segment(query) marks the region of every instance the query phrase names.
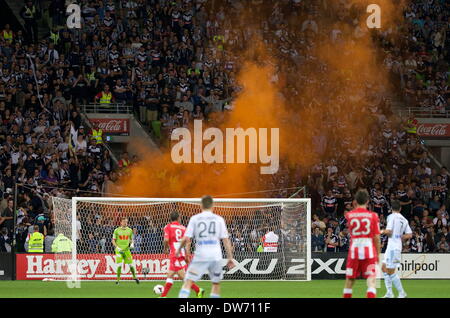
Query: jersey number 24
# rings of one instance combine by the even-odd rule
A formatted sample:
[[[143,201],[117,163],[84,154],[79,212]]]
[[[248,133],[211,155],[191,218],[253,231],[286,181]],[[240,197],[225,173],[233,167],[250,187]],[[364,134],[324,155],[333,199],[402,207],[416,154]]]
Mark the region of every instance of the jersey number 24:
[[[216,231],[216,224],[215,222],[211,222],[210,221],[209,226],[204,222],[200,222],[198,225],[199,231],[199,237],[201,238],[208,237],[206,236],[208,235],[204,234],[207,230],[207,233],[211,235],[215,235]]]

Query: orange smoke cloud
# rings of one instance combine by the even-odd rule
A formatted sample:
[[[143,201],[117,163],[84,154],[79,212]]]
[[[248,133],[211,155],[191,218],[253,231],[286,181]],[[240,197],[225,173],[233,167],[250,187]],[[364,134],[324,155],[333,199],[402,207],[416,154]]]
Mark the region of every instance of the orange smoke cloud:
[[[131,169],[131,175],[122,181],[123,194],[137,196],[172,197],[197,197],[206,193],[217,194],[239,193],[257,190],[257,185],[259,181],[259,170],[260,164],[222,164],[190,163],[174,164],[169,153],[158,154],[146,152],[141,163]],[[275,128],[280,126],[277,120],[278,115],[283,113],[284,106],[282,102],[277,96],[277,88],[271,83],[270,77],[273,73],[271,66],[258,66],[253,63],[247,62],[238,77],[238,81],[243,88],[233,103],[234,111],[224,114],[220,121],[213,116],[211,124],[225,132],[225,128]]]
[[[290,167],[299,166],[305,171],[319,160],[323,160],[316,151],[313,137],[318,133],[331,137],[329,144],[347,139],[353,142],[364,139],[370,129],[371,120],[365,107],[371,98],[362,84],[381,85],[388,87],[389,83],[384,70],[377,57],[376,46],[369,34],[355,41],[351,30],[342,25],[342,40],[339,44],[330,42],[320,43],[311,52],[318,57],[318,62],[328,64],[327,80],[332,82],[335,93],[332,99],[323,101],[319,98],[324,92],[321,84],[323,80],[316,69],[309,69],[287,64],[282,58],[271,55],[270,48],[265,46],[262,41],[255,39],[245,52],[237,52],[241,57],[242,66],[236,80],[242,88],[233,101],[234,111],[213,115],[208,125],[222,129],[229,128],[280,128],[280,164]],[[222,195],[265,190],[265,181],[272,177],[259,174],[260,164],[174,164],[171,158],[170,151],[162,154],[145,151],[141,162],[132,168],[129,176],[120,181],[122,195],[150,197],[197,197],[205,194]],[[381,6],[383,27],[390,25],[401,17],[401,7],[387,0],[381,0],[375,2]],[[280,93],[292,90],[298,91],[298,96],[287,100],[281,97]],[[330,119],[339,122],[341,129],[330,128],[323,124]],[[296,75],[307,76],[309,84],[299,86]],[[367,14],[364,10],[358,18],[360,25],[365,24]],[[353,4],[366,5],[374,2],[364,0],[352,0]],[[351,95],[350,101],[340,104],[335,101]],[[276,82],[271,80],[278,68],[280,79]],[[323,25],[331,23],[325,17],[317,23]],[[245,18],[249,20],[249,14],[245,12]],[[138,143],[132,147],[141,148]],[[294,68],[295,72],[285,70]],[[260,196],[255,193],[249,196]],[[250,19],[248,25],[252,25]]]

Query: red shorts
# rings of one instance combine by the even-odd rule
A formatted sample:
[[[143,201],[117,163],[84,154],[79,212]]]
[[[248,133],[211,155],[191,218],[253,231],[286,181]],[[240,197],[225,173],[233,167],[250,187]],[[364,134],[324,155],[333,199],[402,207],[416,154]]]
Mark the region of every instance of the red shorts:
[[[366,259],[363,260],[347,258],[346,273],[346,278],[355,279],[362,275],[363,278],[367,278],[371,276],[376,275],[376,266],[377,262],[376,258]]]
[[[183,269],[186,269],[188,265],[186,261],[184,256],[180,256],[182,257],[171,257],[170,260],[169,271],[173,271],[175,272],[179,271]]]

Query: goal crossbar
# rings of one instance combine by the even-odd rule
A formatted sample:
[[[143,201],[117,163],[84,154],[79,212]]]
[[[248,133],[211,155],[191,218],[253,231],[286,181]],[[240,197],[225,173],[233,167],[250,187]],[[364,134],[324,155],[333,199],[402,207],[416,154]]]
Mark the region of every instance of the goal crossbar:
[[[72,200],[75,201],[85,201],[108,202],[106,201],[115,202],[162,202],[160,203],[169,202],[201,202],[201,198],[138,198],[132,197],[134,198],[125,197],[127,198],[119,197],[73,197]],[[249,203],[258,202],[269,203],[273,202],[292,203],[299,202],[310,203],[312,199],[308,198],[279,198],[281,199],[273,198],[214,198],[214,202],[251,202]]]

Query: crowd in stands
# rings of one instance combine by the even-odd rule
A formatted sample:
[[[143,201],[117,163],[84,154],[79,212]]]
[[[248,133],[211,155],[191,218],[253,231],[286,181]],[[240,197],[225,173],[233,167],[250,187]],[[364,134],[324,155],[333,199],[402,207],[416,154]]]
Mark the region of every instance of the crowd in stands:
[[[113,191],[114,183],[126,171],[114,169],[115,165],[109,151],[105,148],[103,137],[95,133],[100,129],[95,125],[88,124],[80,112],[78,106],[88,88],[78,68],[80,65],[74,59],[75,53],[64,56],[64,50],[47,38],[39,42],[28,34],[23,35],[21,30],[11,30],[10,25],[5,25],[0,36],[0,179],[0,225],[2,236],[0,243],[0,252],[9,250],[12,242],[14,222],[16,222],[16,239],[18,251],[23,251],[27,234],[33,232],[33,226],[37,224],[44,235],[54,235],[51,211],[52,203],[49,196],[71,197],[73,195],[104,193]],[[125,155],[119,162],[119,167],[127,166],[132,163]],[[17,213],[14,219],[13,208],[16,188],[17,190]],[[27,1],[26,6],[33,6],[32,1]]]
[[[405,249],[412,252],[449,251],[448,201],[449,177],[447,169],[435,169],[419,138],[405,128],[406,124],[394,116],[383,84],[362,82],[350,86],[337,95],[326,62],[318,62],[313,52],[320,40],[338,44],[349,31],[355,41],[366,33],[353,21],[359,9],[348,1],[252,0],[246,4],[240,0],[213,1],[205,0],[90,0],[80,0],[82,15],[82,29],[67,29],[63,0],[39,1],[39,13],[48,7],[48,13],[27,17],[25,34],[6,25],[0,36],[0,191],[3,196],[0,206],[0,228],[4,242],[11,242],[15,183],[24,184],[17,196],[17,240],[23,239],[31,226],[38,224],[45,235],[52,232],[50,196],[71,196],[74,191],[113,193],[114,184],[134,160],[124,155],[117,170],[102,140],[98,141],[83,119],[79,109],[80,104],[96,102],[107,106],[114,102],[130,104],[142,123],[158,136],[160,127],[163,140],[175,127],[188,127],[194,119],[212,118],[212,114],[232,110],[232,99],[237,91],[236,80],[240,59],[234,52],[243,51],[257,28],[271,55],[286,62],[279,65],[273,80],[277,82],[283,73],[287,83],[280,93],[290,105],[299,98],[299,87],[314,87],[302,99],[312,115],[322,108],[314,106],[335,103],[315,135],[315,146],[324,159],[307,173],[282,164],[278,173],[269,180],[268,188],[281,190],[275,196],[285,197],[290,193],[286,189],[304,179],[311,195],[316,213],[313,224],[313,251],[341,251],[349,247],[343,216],[357,187],[367,187],[371,193],[371,207],[379,214],[383,226],[389,209],[389,200],[396,198],[403,202],[402,212],[410,220],[414,235]],[[449,3],[439,0],[413,0],[405,11],[405,21],[395,28],[377,34],[379,44],[384,50],[383,63],[410,106],[435,107],[439,112],[448,108],[448,42],[450,38],[448,23]],[[333,134],[354,113],[348,110],[344,113],[340,105],[350,104],[362,94],[365,98],[364,108],[354,111],[369,119],[373,128],[365,140],[357,136],[337,140]],[[42,39],[38,38],[34,23],[38,16],[49,16],[49,33]],[[239,18],[246,6],[257,18],[250,23]],[[298,71],[299,67],[316,70],[313,79]],[[324,15],[338,19],[341,24],[322,24]],[[73,128],[77,136],[76,142],[71,140]],[[25,6],[32,8],[33,2],[28,0]],[[23,14],[34,12],[25,8]]]
[[[392,72],[401,76],[403,93],[409,107],[421,107],[427,110],[431,110],[438,114],[450,110],[450,94],[448,77],[449,67],[449,52],[450,30],[448,26],[450,16],[448,1],[435,1],[411,1],[404,13],[405,19],[404,27],[408,35],[402,38],[385,58],[384,63]]]
[[[389,202],[394,199],[400,200],[402,207],[401,213],[410,221],[410,226],[413,232],[413,238],[404,243],[404,252],[449,252],[450,237],[449,233],[449,203],[450,175],[446,167],[436,168],[414,129],[410,130],[407,123],[400,123],[390,116],[391,110],[389,106],[380,103],[378,108],[371,111],[378,116],[377,127],[373,127],[372,134],[364,141],[369,143],[369,148],[362,149],[348,144],[343,153],[340,151],[328,161],[315,166],[308,182],[312,189],[317,208],[312,227],[312,238],[313,250],[318,251],[338,252],[347,250],[350,236],[346,229],[344,212],[352,209],[352,194],[360,187],[368,189],[371,195],[370,208],[379,214],[382,228],[386,225],[386,219],[390,209]],[[448,1],[410,1],[404,12],[405,19],[403,23],[385,33],[379,34],[380,45],[385,51],[384,65],[401,90],[408,106],[432,109],[439,113],[449,110],[449,55],[448,48],[450,31],[448,20],[450,11]],[[382,235],[382,249],[386,249],[387,237]],[[354,159],[356,153],[359,159]]]

